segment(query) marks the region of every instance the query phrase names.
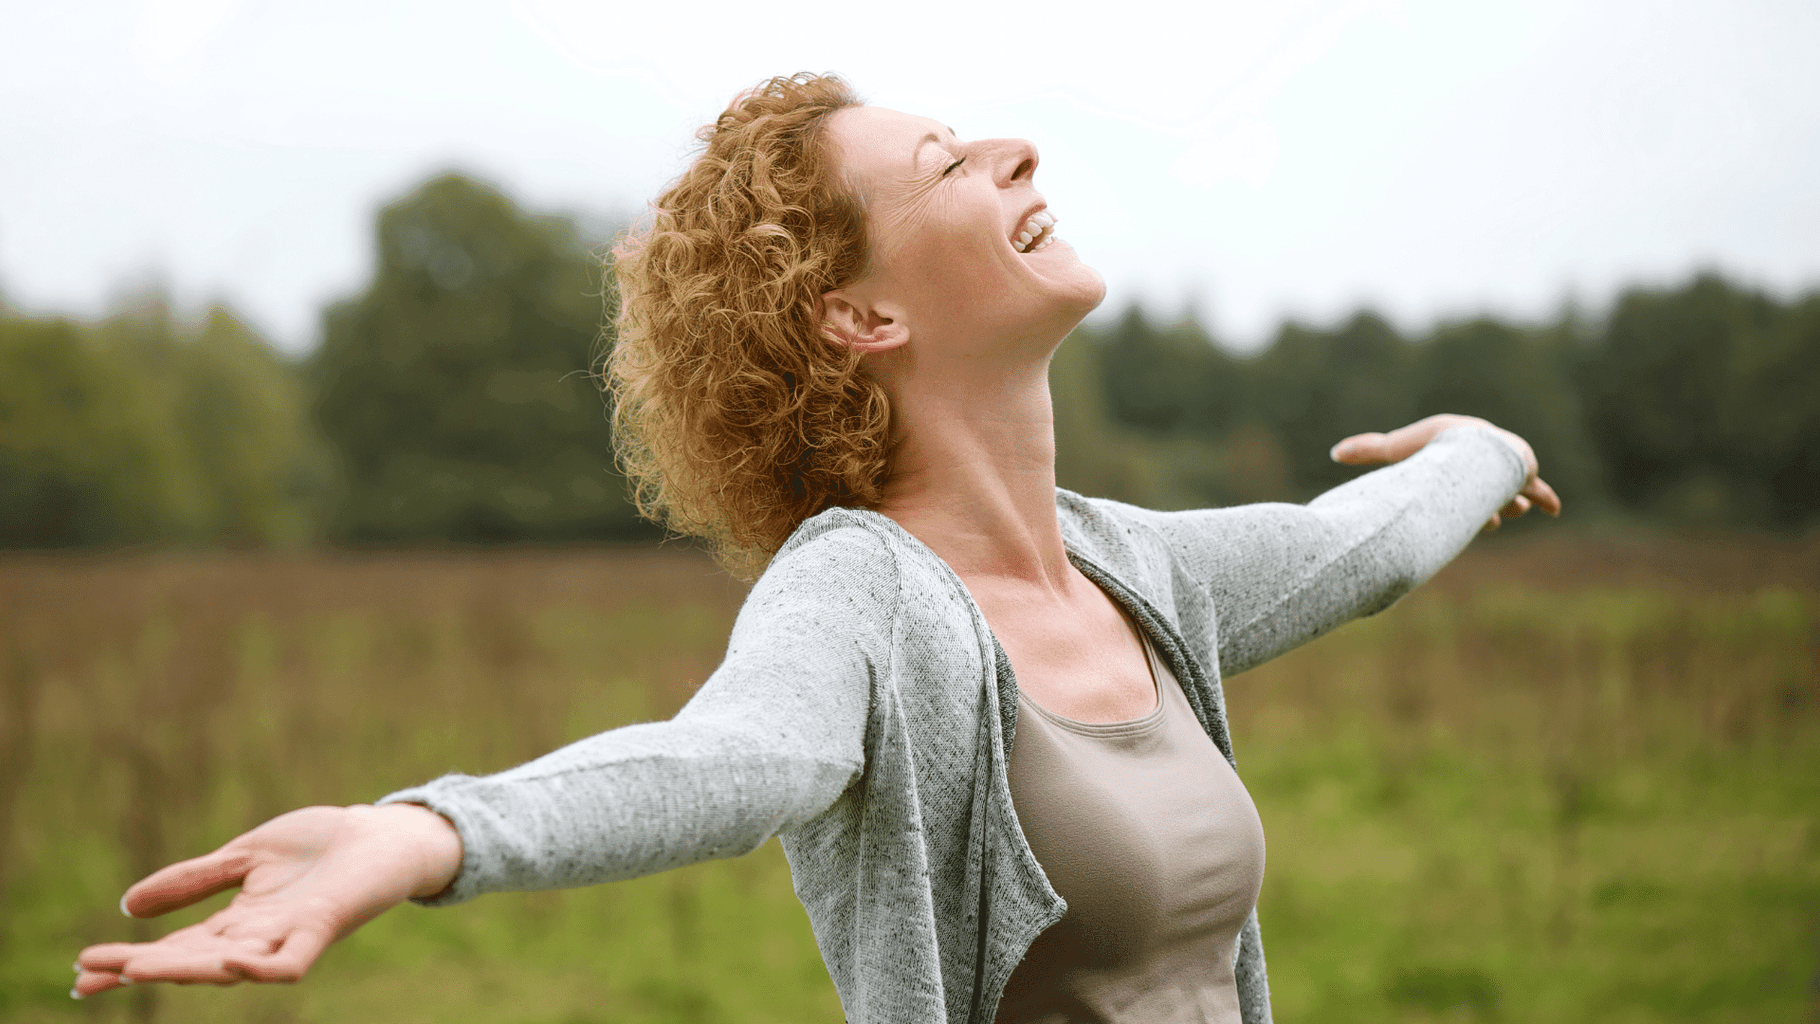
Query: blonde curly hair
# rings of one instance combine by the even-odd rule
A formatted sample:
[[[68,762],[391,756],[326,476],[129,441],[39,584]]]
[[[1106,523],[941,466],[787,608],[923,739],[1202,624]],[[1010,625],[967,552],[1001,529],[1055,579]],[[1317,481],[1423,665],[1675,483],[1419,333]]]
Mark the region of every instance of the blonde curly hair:
[[[831,506],[876,504],[887,471],[890,416],[885,392],[860,372],[857,353],[824,337],[819,322],[821,295],[864,274],[869,246],[863,205],[843,180],[825,130],[832,113],[861,102],[839,76],[803,74],[772,79],[739,96],[717,120],[696,133],[705,149],[654,203],[649,218],[612,250],[620,303],[615,343],[604,364],[618,456],[640,512],[675,532],[705,538],[725,566],[742,577],[755,574],[801,521]]]

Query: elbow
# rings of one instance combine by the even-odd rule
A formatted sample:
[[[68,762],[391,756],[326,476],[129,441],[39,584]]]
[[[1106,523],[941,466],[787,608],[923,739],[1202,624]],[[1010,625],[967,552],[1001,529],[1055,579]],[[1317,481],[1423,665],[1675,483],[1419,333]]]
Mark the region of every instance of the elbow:
[[[1393,606],[1415,587],[1419,581],[1413,574],[1405,574],[1390,580],[1365,602],[1360,612],[1361,616],[1375,615]]]

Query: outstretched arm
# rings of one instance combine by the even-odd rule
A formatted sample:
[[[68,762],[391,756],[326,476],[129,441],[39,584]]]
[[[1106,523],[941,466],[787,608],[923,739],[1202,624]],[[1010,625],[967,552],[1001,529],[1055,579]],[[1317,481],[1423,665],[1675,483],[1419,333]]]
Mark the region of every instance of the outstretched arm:
[[[1329,454],[1337,462],[1350,465],[1381,465],[1399,462],[1419,451],[1443,432],[1456,426],[1480,426],[1498,435],[1515,449],[1523,459],[1526,475],[1523,487],[1509,502],[1487,520],[1485,529],[1496,529],[1503,518],[1520,516],[1534,506],[1553,516],[1558,516],[1562,507],[1561,500],[1551,487],[1538,476],[1539,466],[1532,447],[1518,435],[1478,418],[1453,414],[1437,414],[1389,433],[1366,433],[1351,436],[1337,443]]]
[[[132,886],[122,904],[134,917],[161,914],[238,886],[232,904],[203,923],[146,944],[103,944],[82,951],[74,995],[145,981],[228,984],[240,981],[297,981],[328,945],[406,898],[452,904],[484,892],[581,886],[749,852],[777,833],[826,810],[863,771],[871,681],[885,653],[895,598],[895,576],[864,570],[882,557],[877,538],[858,530],[833,530],[779,554],[743,606],[722,664],[675,719],[603,732],[491,777],[453,775],[386,797],[378,807],[309,808],[281,816],[201,858],[171,866]]]
[[[1190,575],[1205,587],[1218,615],[1220,672],[1229,678],[1304,643],[1348,620],[1380,610],[1443,567],[1483,528],[1533,507],[1557,513],[1561,502],[1537,476],[1534,453],[1523,439],[1472,417],[1436,416],[1386,434],[1359,434],[1335,445],[1334,459],[1351,464],[1395,463],[1337,487],[1305,505],[1268,503],[1189,512],[1144,513],[1168,541]]]
[[[433,811],[412,804],[382,806],[314,807],[290,812],[238,837],[210,854],[166,867],[132,886],[121,900],[121,910],[134,917],[151,917],[182,908],[230,888],[240,888],[228,906],[201,922],[147,943],[108,943],[88,947],[79,954],[73,996],[79,998],[123,985],[155,981],[226,984],[242,981],[292,982],[301,978],[328,945],[407,898],[433,896],[448,886],[462,863],[462,845],[454,826]]]

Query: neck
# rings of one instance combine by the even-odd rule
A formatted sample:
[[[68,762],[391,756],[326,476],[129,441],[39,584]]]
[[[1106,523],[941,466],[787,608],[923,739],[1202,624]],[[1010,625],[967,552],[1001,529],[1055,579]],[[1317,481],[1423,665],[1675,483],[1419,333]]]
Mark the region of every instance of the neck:
[[[916,386],[898,389],[893,406],[894,428],[899,440],[893,454],[893,473],[878,509],[925,543],[963,578],[997,577],[1061,588],[1070,571],[1055,509],[1055,459],[1053,413],[1047,378],[1047,359],[988,385],[959,380],[919,380]]]

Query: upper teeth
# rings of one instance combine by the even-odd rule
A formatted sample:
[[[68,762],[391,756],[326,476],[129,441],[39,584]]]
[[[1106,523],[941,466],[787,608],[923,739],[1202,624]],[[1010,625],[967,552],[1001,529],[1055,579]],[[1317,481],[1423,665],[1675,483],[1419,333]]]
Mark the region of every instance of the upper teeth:
[[[1019,252],[1032,251],[1032,242],[1041,236],[1042,240],[1035,248],[1044,248],[1053,238],[1053,232],[1045,233],[1047,229],[1051,228],[1057,223],[1057,219],[1045,210],[1031,215],[1024,223],[1013,241],[1014,249]]]

